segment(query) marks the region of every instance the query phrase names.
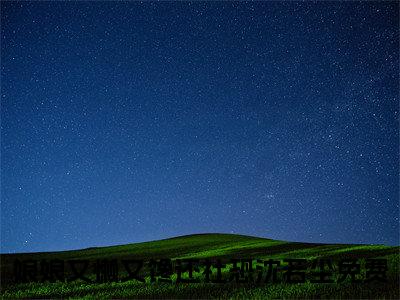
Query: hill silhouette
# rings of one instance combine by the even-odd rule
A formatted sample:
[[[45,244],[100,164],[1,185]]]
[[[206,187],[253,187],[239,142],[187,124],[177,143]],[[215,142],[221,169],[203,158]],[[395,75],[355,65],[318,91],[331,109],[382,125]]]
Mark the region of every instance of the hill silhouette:
[[[289,242],[249,236],[229,234],[208,233],[181,236],[161,240],[105,247],[94,247],[78,250],[51,252],[8,254],[1,254],[1,271],[2,297],[7,298],[85,297],[104,298],[114,297],[123,298],[130,297],[143,298],[152,297],[183,298],[237,297],[254,298],[261,297],[265,298],[276,297],[315,297],[319,295],[328,295],[339,298],[399,298],[398,278],[399,272],[399,247],[380,245],[332,244]],[[232,283],[215,286],[211,284],[201,283],[182,285],[155,285],[132,281],[103,283],[69,282],[47,282],[15,283],[15,261],[43,261],[60,260],[65,261],[76,260],[93,262],[103,260],[141,260],[145,262],[166,258],[174,262],[178,259],[221,260],[227,263],[233,259],[273,260],[298,259],[305,259],[310,260],[327,259],[337,262],[344,259],[356,259],[364,269],[366,260],[374,258],[384,258],[388,263],[387,282],[376,284],[363,283],[355,286],[348,277],[343,283],[321,284],[314,284],[309,282],[299,285],[289,285],[284,282],[263,286],[237,286]],[[96,277],[94,268],[88,268],[86,276],[95,282]],[[145,264],[140,274],[148,281],[149,273],[149,267]],[[365,277],[364,271],[359,275]],[[224,269],[223,275],[229,271]]]

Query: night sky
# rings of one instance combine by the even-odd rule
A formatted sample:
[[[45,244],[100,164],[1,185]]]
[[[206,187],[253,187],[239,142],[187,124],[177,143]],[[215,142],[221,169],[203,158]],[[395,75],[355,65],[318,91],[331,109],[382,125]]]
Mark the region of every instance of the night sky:
[[[399,88],[399,4],[395,2],[304,2],[235,2],[125,2],[1,2],[1,252],[49,251],[140,242],[188,234],[214,232],[243,234],[292,241],[335,243],[399,243]]]

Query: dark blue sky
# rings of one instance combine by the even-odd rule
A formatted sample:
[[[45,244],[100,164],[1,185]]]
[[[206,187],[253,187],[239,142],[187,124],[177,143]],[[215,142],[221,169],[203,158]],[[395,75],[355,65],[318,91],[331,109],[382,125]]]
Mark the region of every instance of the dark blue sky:
[[[250,3],[218,2],[164,2],[160,3],[120,2],[1,2],[1,252],[63,250],[152,240],[185,234],[209,232],[239,233],[284,240],[335,243],[399,243],[399,135],[398,131],[399,29],[399,4],[395,2],[333,2],[329,3],[267,2]]]

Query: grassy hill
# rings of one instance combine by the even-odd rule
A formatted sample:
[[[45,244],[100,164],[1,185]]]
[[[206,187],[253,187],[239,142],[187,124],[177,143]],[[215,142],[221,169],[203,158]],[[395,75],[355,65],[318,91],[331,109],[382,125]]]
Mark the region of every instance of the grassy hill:
[[[1,298],[87,298],[91,299],[104,298],[223,298],[309,299],[313,298],[338,299],[399,299],[399,252],[400,248],[380,245],[357,245],[302,243],[281,241],[255,237],[227,234],[197,234],[156,241],[116,246],[57,252],[6,254],[1,254]],[[50,262],[55,259],[65,261],[65,272],[70,275],[68,260],[87,260],[91,263],[84,275],[94,282],[87,282],[80,280],[69,282],[37,282],[15,283],[14,263],[17,259],[20,263],[32,260],[37,262],[37,269],[41,270],[40,261]],[[265,260],[270,259],[280,260],[277,283],[250,281],[246,283],[236,283],[232,274],[230,260],[235,259],[254,259],[252,267],[261,266],[255,259]],[[176,283],[176,259],[199,259],[201,263],[207,259],[214,261],[219,258],[226,266],[222,271],[222,279],[231,281],[224,283],[204,282],[203,264],[194,276],[201,279],[199,283]],[[353,283],[349,275],[343,282],[336,283],[339,275],[338,264],[342,259],[357,259],[361,266],[361,271],[357,278],[365,279],[368,259],[386,258],[388,267],[386,282],[373,281]],[[144,260],[144,265],[138,274],[146,279],[145,283],[134,280],[96,283],[96,272],[93,266],[97,260],[118,260],[118,272],[119,278],[129,275],[121,264],[121,260]],[[149,261],[170,257],[173,268],[172,283],[150,283],[150,268]],[[312,283],[309,279],[313,267],[311,262],[318,259],[330,259],[333,263],[333,275],[334,283]],[[306,283],[288,283],[284,274],[288,268],[285,259],[308,259]],[[216,279],[216,270],[214,269],[211,279]]]

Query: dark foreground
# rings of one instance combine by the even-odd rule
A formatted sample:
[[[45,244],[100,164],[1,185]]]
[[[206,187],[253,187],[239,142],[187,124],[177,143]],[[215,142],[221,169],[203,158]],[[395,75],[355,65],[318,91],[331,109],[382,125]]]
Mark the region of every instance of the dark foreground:
[[[304,299],[400,299],[399,286],[399,277],[400,247],[394,247],[378,245],[353,245],[317,244],[286,242],[246,236],[223,234],[203,234],[186,236],[157,241],[119,246],[86,249],[74,251],[1,255],[1,297],[6,299],[11,298],[84,298],[88,299],[109,298],[201,298]],[[192,279],[200,282],[183,282],[179,278],[190,281],[188,260],[192,259],[193,268]],[[76,279],[77,275],[82,275],[83,279]],[[224,266],[218,266],[219,261]]]

